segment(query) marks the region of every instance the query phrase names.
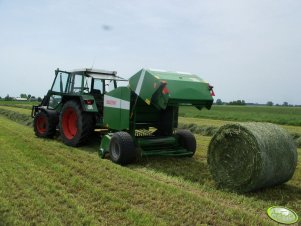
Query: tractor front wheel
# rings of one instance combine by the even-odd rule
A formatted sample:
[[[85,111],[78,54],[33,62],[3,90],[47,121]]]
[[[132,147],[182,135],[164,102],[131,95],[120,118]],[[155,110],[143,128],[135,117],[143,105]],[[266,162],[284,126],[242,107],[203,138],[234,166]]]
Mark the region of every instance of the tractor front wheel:
[[[134,143],[132,138],[131,135],[126,132],[120,131],[122,132],[118,132],[114,133],[111,139],[109,147],[109,152],[111,161],[113,162],[121,165],[125,165],[133,162],[136,158],[136,152]]]
[[[63,141],[66,145],[71,146],[78,146],[85,142],[94,129],[93,120],[93,115],[86,112],[83,112],[81,107],[79,103],[72,100],[65,103],[62,109],[60,116],[60,133]]]
[[[55,135],[56,131],[56,124],[57,124],[53,118],[43,111],[42,111],[35,115],[34,119],[34,123],[33,123],[35,135],[38,137],[45,138],[51,138]]]
[[[189,156],[191,157],[195,154],[196,148],[196,140],[193,134],[188,130],[181,129],[183,130],[177,130],[175,134],[177,135],[180,143],[182,147],[184,147],[188,152],[193,153]]]

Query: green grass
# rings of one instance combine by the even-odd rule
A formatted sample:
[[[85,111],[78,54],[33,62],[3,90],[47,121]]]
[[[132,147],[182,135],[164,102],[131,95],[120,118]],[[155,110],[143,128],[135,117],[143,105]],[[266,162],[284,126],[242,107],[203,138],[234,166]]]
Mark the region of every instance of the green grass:
[[[235,121],[225,121],[212,119],[196,118],[183,117],[179,117],[179,126],[183,128],[189,128],[192,132],[197,133],[204,135],[212,135],[216,132],[219,127],[228,123],[232,123]],[[24,125],[32,125],[32,120],[30,116],[31,114],[31,110],[17,107],[13,105],[13,106],[0,106],[0,114],[5,115],[7,117]],[[280,125],[285,129],[291,134],[293,135],[298,147],[301,147],[301,126]],[[196,125],[196,129],[189,127],[191,125]]]
[[[116,165],[107,160],[100,160],[96,153],[86,152],[84,148],[80,149],[70,148],[56,141],[38,139],[33,136],[31,129],[7,120],[0,117],[1,163],[0,183],[2,184],[0,196],[0,218],[3,224],[48,224],[52,225],[65,224],[103,224],[118,225],[122,224],[139,225],[158,225],[206,223],[228,225],[230,221],[237,224],[241,223],[252,224],[262,223],[267,225],[269,221],[265,216],[261,217],[256,215],[261,212],[259,208],[252,208],[242,211],[240,207],[241,197],[233,194],[224,194],[220,191],[215,190],[211,182],[200,184],[196,181],[181,179],[181,175],[173,176],[156,166],[172,167],[174,171],[178,170],[176,165],[195,164],[195,159],[154,159],[148,160],[140,165],[133,165],[128,168]],[[253,198],[242,198],[251,203]],[[195,172],[186,172],[188,175]],[[229,201],[232,206],[228,206]],[[227,207],[227,212],[223,211]]]
[[[31,101],[8,101],[0,100],[0,106],[9,106],[19,108],[29,109],[31,110],[33,105],[39,105],[40,103],[41,102]]]
[[[23,108],[16,107],[14,106],[1,106],[0,104],[0,109],[11,111],[26,115],[30,116],[31,114],[31,110]]]
[[[211,135],[220,127],[226,124],[231,123],[235,123],[235,121],[225,121],[212,119],[200,118],[179,117],[179,127],[186,128],[190,129],[192,132],[197,133],[204,135]],[[293,137],[296,141],[298,139],[297,143],[300,148],[301,146],[301,126],[281,125],[280,126],[289,132]]]
[[[299,160],[296,172],[293,177],[288,183],[278,186],[243,195],[232,193],[217,189],[208,170],[207,159],[207,147],[212,137],[197,135],[197,152],[193,158],[144,158],[138,163],[123,167],[99,158],[97,152],[100,142],[99,135],[95,134],[88,146],[77,148],[67,147],[58,140],[47,140],[35,138],[32,127],[27,127],[0,116],[0,225],[31,225],[35,224],[60,225],[194,225],[202,224],[217,225],[271,225],[276,224],[268,218],[265,213],[267,208],[274,205],[281,205],[291,208],[301,215],[301,161]],[[30,116],[30,110],[14,106],[0,106],[0,114],[9,113],[5,116],[21,123],[25,120],[20,116]],[[228,121],[199,118],[186,118],[180,117],[180,123],[194,123],[200,126],[212,126],[219,127]],[[283,126],[294,132],[301,132],[301,126]],[[14,111],[17,117],[9,117]],[[297,151],[301,155],[301,148]]]
[[[25,105],[23,106],[27,105],[28,106],[37,105],[41,102],[35,101],[14,101],[16,100],[10,101],[0,100],[0,105]]]
[[[279,107],[275,106],[271,107],[259,106],[217,106],[215,104],[209,112],[206,108],[200,111],[198,109],[191,107],[181,107],[179,115],[183,117],[203,118],[224,120],[231,121],[249,121],[268,122],[285,125],[294,125],[301,126],[301,107]]]
[[[266,216],[265,212],[268,207],[274,205],[285,205],[301,214],[301,185],[300,181],[301,173],[300,162],[293,178],[286,184],[244,195],[226,192],[217,189],[209,173],[206,161],[206,152],[210,137],[197,136],[198,146],[195,158],[144,158],[140,162],[126,167],[122,167],[105,160],[100,159],[97,154],[100,140],[96,140],[88,146],[80,148],[70,148],[55,140],[49,140],[39,139],[35,137],[31,128],[23,126],[0,116],[0,214],[0,225],[23,225],[38,224],[59,225],[63,224],[114,225],[195,225],[203,223],[213,225],[270,225],[274,223]]]
[[[182,123],[189,124],[193,123],[199,126],[208,126],[219,127],[228,123],[232,123],[236,121],[226,120],[222,120],[206,118],[202,118],[184,117],[179,117],[179,123]],[[16,112],[22,114],[30,116],[31,112],[31,109],[21,108],[14,106],[16,105],[6,106],[1,106],[0,104],[0,110],[2,109]],[[282,125],[280,125],[291,133],[296,133],[301,134],[301,128],[300,126]],[[190,107],[190,110],[193,111],[195,109]],[[197,109],[198,112],[207,111],[207,110],[198,111]],[[212,113],[214,110],[213,108]]]

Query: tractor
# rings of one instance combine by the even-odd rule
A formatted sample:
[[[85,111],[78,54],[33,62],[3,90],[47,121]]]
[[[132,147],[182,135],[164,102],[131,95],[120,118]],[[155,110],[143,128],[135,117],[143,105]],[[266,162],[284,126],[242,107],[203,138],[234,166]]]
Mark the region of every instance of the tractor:
[[[115,163],[125,165],[133,162],[138,158],[142,156],[193,156],[196,150],[196,141],[194,135],[188,130],[177,129],[178,123],[179,105],[194,106],[199,109],[205,108],[210,109],[213,102],[213,87],[196,75],[188,73],[146,69],[141,69],[128,80],[118,77],[114,71],[87,69],[75,70],[70,72],[57,69],[55,73],[55,78],[51,88],[39,106],[33,106],[31,115],[34,119],[34,131],[37,137],[52,138],[59,131],[61,138],[66,145],[76,147],[84,144],[96,129],[101,132],[101,142],[98,154],[103,158],[107,156]],[[117,87],[117,83],[123,83],[128,81],[128,85]]]
[[[75,70],[70,72],[57,69],[55,72],[55,78],[51,88],[43,99],[39,106],[33,106],[32,111],[32,116],[34,119],[34,130],[37,137],[52,138],[58,129],[62,139],[65,144],[71,146],[78,146],[84,143],[95,129],[103,127],[103,109],[104,93],[105,93],[117,88],[117,82],[124,81],[128,81],[117,76],[115,71],[84,69]]]

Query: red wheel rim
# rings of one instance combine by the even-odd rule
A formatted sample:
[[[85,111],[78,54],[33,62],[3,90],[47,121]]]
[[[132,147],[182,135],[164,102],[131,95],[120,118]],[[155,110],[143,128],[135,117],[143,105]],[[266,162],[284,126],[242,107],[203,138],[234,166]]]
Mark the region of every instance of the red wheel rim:
[[[77,115],[74,109],[70,108],[68,108],[63,112],[62,119],[62,126],[64,134],[67,139],[73,139],[76,134],[78,129],[77,126]]]
[[[45,115],[40,115],[37,119],[36,123],[36,127],[37,131],[41,134],[44,134],[46,131],[47,123],[47,119]]]

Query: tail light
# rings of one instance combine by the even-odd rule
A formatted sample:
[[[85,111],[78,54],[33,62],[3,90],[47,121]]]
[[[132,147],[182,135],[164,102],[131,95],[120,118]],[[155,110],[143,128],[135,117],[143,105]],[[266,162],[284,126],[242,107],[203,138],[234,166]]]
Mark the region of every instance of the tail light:
[[[167,87],[165,86],[162,90],[162,94],[167,95],[165,94],[169,94],[169,91]]]
[[[87,105],[93,105],[94,101],[95,100],[84,100],[84,103]]]
[[[163,87],[162,90],[162,94],[167,95],[165,94],[169,94],[169,91],[167,87],[165,86],[167,85],[166,81],[162,81],[161,83]]]
[[[215,94],[213,90],[214,87],[209,84],[208,85],[208,86],[210,93],[211,96],[215,96]]]

